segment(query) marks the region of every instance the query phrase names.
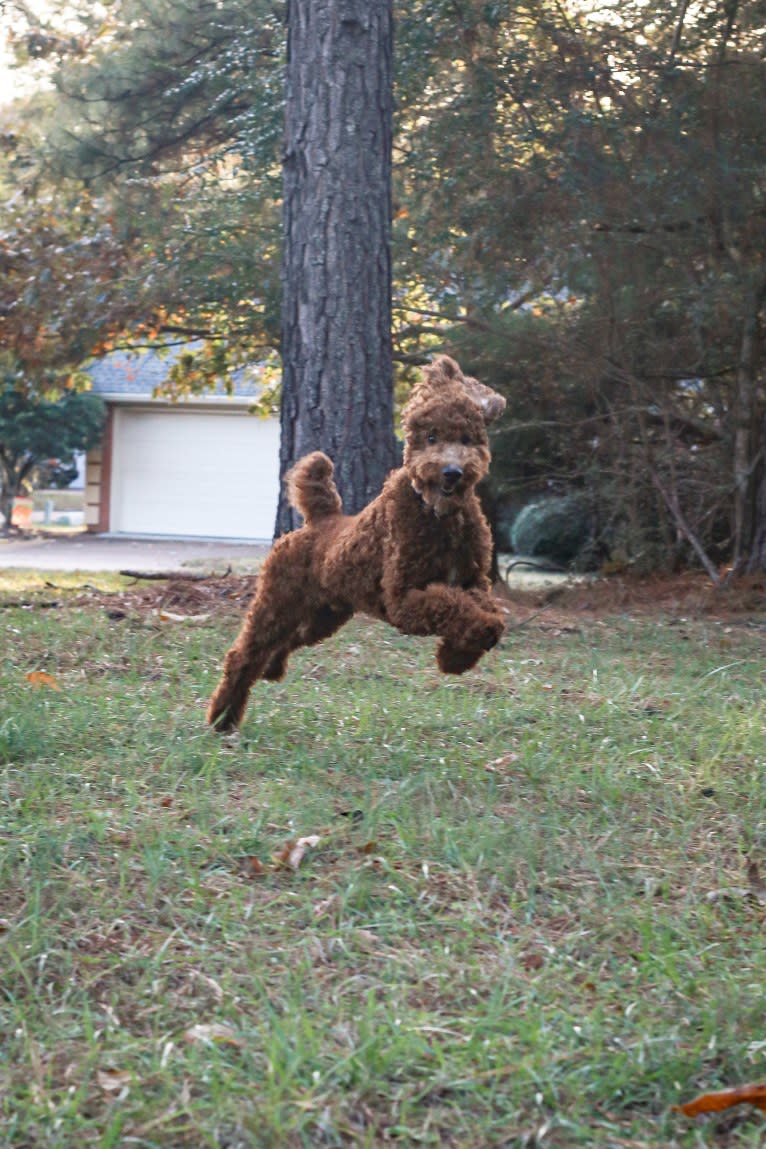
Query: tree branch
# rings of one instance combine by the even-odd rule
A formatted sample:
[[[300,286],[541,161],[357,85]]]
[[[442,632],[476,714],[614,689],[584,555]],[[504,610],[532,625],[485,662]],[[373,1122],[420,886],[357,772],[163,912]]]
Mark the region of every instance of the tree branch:
[[[651,476],[653,484],[665,502],[679,530],[691,546],[714,585],[720,585],[721,578],[715,566],[710,559],[700,541],[688,523],[682,511],[675,491],[668,492],[656,471],[652,469]]]

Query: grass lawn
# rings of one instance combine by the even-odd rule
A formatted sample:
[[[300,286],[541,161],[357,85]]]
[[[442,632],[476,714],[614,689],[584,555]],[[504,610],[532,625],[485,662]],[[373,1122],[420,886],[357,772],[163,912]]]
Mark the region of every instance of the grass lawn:
[[[753,1147],[766,1142],[766,1114],[749,1106],[690,1120],[671,1108],[701,1092],[766,1079],[766,709],[764,705],[766,598],[753,590],[718,604],[706,593],[598,593],[584,588],[542,610],[511,602],[512,628],[498,649],[462,679],[438,675],[433,643],[357,619],[326,644],[295,655],[285,682],[256,686],[240,735],[227,740],[206,730],[203,711],[243,608],[242,580],[132,586],[116,577],[2,574],[0,599],[0,1145],[20,1148],[326,1146]]]

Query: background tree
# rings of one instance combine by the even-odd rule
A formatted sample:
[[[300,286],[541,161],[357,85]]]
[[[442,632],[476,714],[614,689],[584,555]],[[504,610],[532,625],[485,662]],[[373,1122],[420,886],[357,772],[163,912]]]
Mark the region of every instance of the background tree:
[[[170,4],[161,0],[122,0],[106,10],[66,3],[68,35],[56,32],[57,20],[48,7],[36,22],[27,4],[23,7],[31,22],[26,37],[17,37],[18,53],[46,54],[56,93],[47,97],[46,131],[39,148],[46,171],[64,185],[75,181],[109,204],[109,218],[117,239],[135,250],[135,260],[121,271],[122,316],[105,325],[111,336],[101,351],[117,342],[131,346],[205,339],[205,351],[183,379],[173,379],[176,390],[204,388],[236,362],[265,355],[279,340],[279,144],[282,122],[282,28],[273,4],[219,4],[201,0]]]
[[[56,388],[73,371],[79,368],[102,333],[124,324],[132,306],[124,299],[121,282],[135,253],[116,234],[108,204],[74,182],[52,182],[42,164],[35,138],[35,105],[25,110],[4,113],[3,147],[0,156],[0,193],[4,200],[0,228],[0,349],[13,358],[21,385],[43,392],[46,387]]]
[[[274,222],[277,138],[273,130],[274,113],[281,115],[284,100],[273,95],[277,75],[282,81],[283,42],[270,5],[213,5],[204,0],[170,6],[159,0],[126,0],[109,11],[107,36],[83,11],[84,47],[66,59],[56,81],[66,98],[49,139],[62,168],[110,189],[126,239],[139,234],[147,252],[159,264],[154,301],[146,282],[125,293],[145,309],[137,332],[181,339],[203,335],[207,349],[185,381],[204,385],[236,357],[260,356],[279,342],[279,307],[274,305],[278,258]],[[390,341],[390,179],[392,35],[390,3],[357,4],[332,2],[318,5],[291,4],[287,12],[291,49],[284,173],[284,254],[282,471],[307,450],[322,445],[338,462],[338,481],[348,507],[358,509],[376,492],[394,461],[393,412]],[[310,65],[310,58],[333,71],[326,85]],[[291,525],[290,513],[281,507],[278,530]],[[130,35],[114,35],[130,21]]]
[[[74,454],[97,443],[103,429],[104,413],[101,399],[84,391],[90,381],[79,370],[106,326],[123,324],[125,311],[122,295],[114,286],[130,259],[130,251],[117,241],[103,205],[75,185],[53,187],[41,171],[23,117],[7,116],[0,174],[4,205],[0,235],[0,509],[5,534],[10,530],[13,500],[42,463],[54,458],[65,466],[74,464]]]
[[[719,561],[752,566],[761,447],[763,310],[763,65],[758,53],[764,7],[729,1],[704,6],[623,3],[615,20],[608,9],[567,8],[541,1],[510,13],[500,6],[469,2],[449,21],[447,4],[424,4],[413,11],[422,45],[433,42],[428,83],[410,81],[407,120],[424,125],[417,142],[429,152],[428,166],[408,160],[399,173],[405,235],[436,303],[420,322],[412,310],[406,334],[418,346],[443,339],[510,394],[512,413],[500,427],[495,474],[502,470],[513,501],[538,491],[589,487],[605,528],[605,542],[634,563],[702,562],[715,578]],[[458,179],[431,181],[431,196],[421,195],[429,170],[457,172],[454,150],[471,158]]]
[[[7,534],[11,528],[11,519],[14,500],[35,468],[53,457],[66,466],[74,462],[74,453],[89,449],[99,441],[104,426],[104,406],[100,397],[87,392],[65,391],[55,399],[45,398],[21,387],[12,366],[4,358],[0,363],[0,513],[4,518],[0,531]]]
[[[289,0],[284,179],[281,471],[310,450],[323,449],[334,460],[338,486],[347,512],[357,512],[376,495],[395,460],[391,344],[390,204],[393,34],[391,0]],[[277,522],[278,533],[297,525],[295,514],[282,499]]]
[[[760,50],[765,4],[723,0],[697,5],[624,0],[618,8],[538,0],[514,7],[479,0],[417,0],[397,6],[397,103],[394,181],[394,348],[398,364],[416,364],[436,348],[448,349],[510,396],[510,412],[498,429],[494,471],[509,511],[542,493],[580,492],[595,510],[604,549],[632,564],[703,563],[716,578],[720,563],[762,568],[766,551],[763,426],[764,67]],[[181,8],[155,0],[122,0],[108,8],[103,35],[84,9],[82,38],[58,55],[70,123],[46,134],[76,156],[93,189],[108,175],[120,240],[144,249],[143,274],[125,274],[125,294],[146,324],[139,337],[209,332],[214,352],[197,376],[203,382],[232,346],[275,346],[279,337],[279,149],[284,42],[281,5],[185,0]],[[337,8],[356,20],[357,7]]]

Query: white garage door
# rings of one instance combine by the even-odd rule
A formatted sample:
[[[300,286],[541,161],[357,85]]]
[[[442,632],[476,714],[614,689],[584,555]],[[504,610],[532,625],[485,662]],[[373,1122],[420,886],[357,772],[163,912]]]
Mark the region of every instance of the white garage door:
[[[116,409],[113,430],[110,511],[110,530],[125,533],[268,540],[272,538],[278,498],[278,422],[243,413],[180,410],[164,411]]]

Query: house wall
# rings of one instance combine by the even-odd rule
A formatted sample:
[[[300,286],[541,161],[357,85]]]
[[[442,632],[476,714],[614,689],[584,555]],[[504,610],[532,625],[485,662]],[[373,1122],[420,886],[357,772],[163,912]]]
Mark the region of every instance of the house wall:
[[[111,469],[114,417],[114,407],[110,403],[107,407],[106,424],[100,445],[87,452],[85,470],[85,525],[89,532],[106,533],[109,529],[109,514],[111,483]]]

